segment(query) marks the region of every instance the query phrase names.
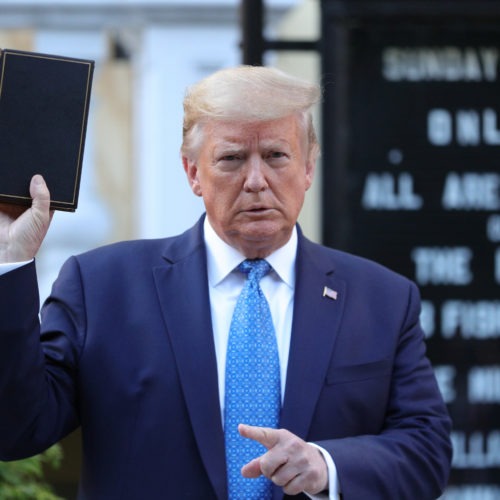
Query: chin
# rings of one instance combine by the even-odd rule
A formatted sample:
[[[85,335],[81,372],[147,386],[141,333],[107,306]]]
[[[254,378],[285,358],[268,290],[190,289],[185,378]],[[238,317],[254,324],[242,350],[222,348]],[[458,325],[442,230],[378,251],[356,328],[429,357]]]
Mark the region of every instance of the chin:
[[[240,232],[239,238],[243,246],[254,249],[258,252],[265,251],[267,255],[285,244],[288,240],[291,234],[292,228],[286,228],[275,223],[267,223],[253,224]]]
[[[275,221],[255,221],[257,222],[246,223],[242,228],[240,234],[246,239],[255,241],[271,239],[278,237],[282,234],[284,230],[283,225]]]

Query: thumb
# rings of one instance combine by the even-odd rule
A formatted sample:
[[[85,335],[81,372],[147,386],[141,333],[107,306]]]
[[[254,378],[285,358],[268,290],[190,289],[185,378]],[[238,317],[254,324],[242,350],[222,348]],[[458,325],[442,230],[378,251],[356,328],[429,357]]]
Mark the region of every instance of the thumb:
[[[41,214],[49,212],[50,202],[50,193],[46,184],[42,176],[37,174],[32,177],[30,185],[30,194],[33,200],[32,205],[32,209],[36,212]]]
[[[19,219],[15,221],[12,234],[18,234],[16,239],[18,251],[16,255],[24,255],[25,258],[19,260],[28,260],[36,255],[45,237],[52,219],[54,211],[50,209],[50,194],[46,183],[41,175],[34,175],[30,183],[30,194],[32,197],[32,204],[31,208],[23,213]]]
[[[246,464],[241,468],[241,473],[243,477],[248,478],[256,478],[261,477],[262,473],[260,465],[260,457],[256,457]]]

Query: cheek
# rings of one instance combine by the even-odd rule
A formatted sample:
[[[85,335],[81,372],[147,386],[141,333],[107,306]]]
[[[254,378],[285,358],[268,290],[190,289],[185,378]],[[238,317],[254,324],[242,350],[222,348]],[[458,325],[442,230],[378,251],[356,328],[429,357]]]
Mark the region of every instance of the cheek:
[[[305,191],[303,187],[299,189],[290,189],[287,194],[287,203],[286,201],[287,209],[287,218],[295,222],[298,217],[303,205],[305,196]]]
[[[210,186],[204,186],[203,197],[206,208],[214,214],[221,220],[229,217],[231,210],[235,204],[235,200],[232,196],[232,192],[227,185],[216,183],[210,183]]]
[[[236,175],[220,175],[212,178],[209,186],[210,192],[210,196],[213,202],[222,205],[226,205],[228,209],[232,204],[236,202],[242,191],[241,183]],[[207,190],[207,186],[205,186],[205,193]]]

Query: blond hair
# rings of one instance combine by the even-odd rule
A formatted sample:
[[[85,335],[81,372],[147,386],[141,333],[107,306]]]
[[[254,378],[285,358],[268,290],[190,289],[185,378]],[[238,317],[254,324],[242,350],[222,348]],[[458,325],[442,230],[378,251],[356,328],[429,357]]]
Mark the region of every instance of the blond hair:
[[[318,148],[316,135],[312,121],[311,108],[319,100],[320,94],[319,86],[287,74],[275,68],[243,65],[218,71],[187,89],[184,102],[183,143],[181,149],[183,155],[187,156],[195,154],[201,139],[203,124],[210,120],[227,121],[267,121],[282,118],[296,113],[301,120],[308,137],[310,148]]]

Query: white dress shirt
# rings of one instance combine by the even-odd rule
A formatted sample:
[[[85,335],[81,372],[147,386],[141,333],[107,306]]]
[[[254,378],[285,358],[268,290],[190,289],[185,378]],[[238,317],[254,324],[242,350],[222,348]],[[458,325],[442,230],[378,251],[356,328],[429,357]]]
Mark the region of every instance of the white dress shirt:
[[[226,353],[230,325],[235,305],[246,280],[246,276],[235,268],[246,258],[218,237],[206,218],[204,230],[207,253],[207,266],[212,323],[218,371],[219,391],[222,416],[224,413],[225,377]],[[283,402],[291,334],[291,325],[293,314],[293,301],[295,281],[295,272],[294,268],[297,243],[297,235],[295,230],[292,237],[288,243],[266,259],[272,267],[271,271],[261,279],[260,285],[269,305],[276,335],[280,365],[281,389],[281,398]]]
[[[206,217],[204,224],[204,235],[207,253],[207,267],[212,324],[218,371],[218,378],[221,412],[222,416],[224,412],[225,378],[226,351],[231,320],[237,299],[244,285],[246,276],[235,268],[246,258],[235,249],[226,243],[217,235]],[[269,304],[276,335],[280,364],[281,386],[281,397],[283,402],[291,336],[295,283],[295,266],[297,247],[297,232],[294,228],[291,238],[285,245],[265,258],[273,269],[259,281],[261,288]],[[339,489],[336,467],[330,454],[321,447],[311,443],[320,450],[328,466],[329,480],[329,495],[307,495],[314,499],[322,499],[337,500]]]
[[[6,273],[16,269],[33,261],[33,259],[31,259],[31,260],[13,263],[0,263],[0,276]]]

